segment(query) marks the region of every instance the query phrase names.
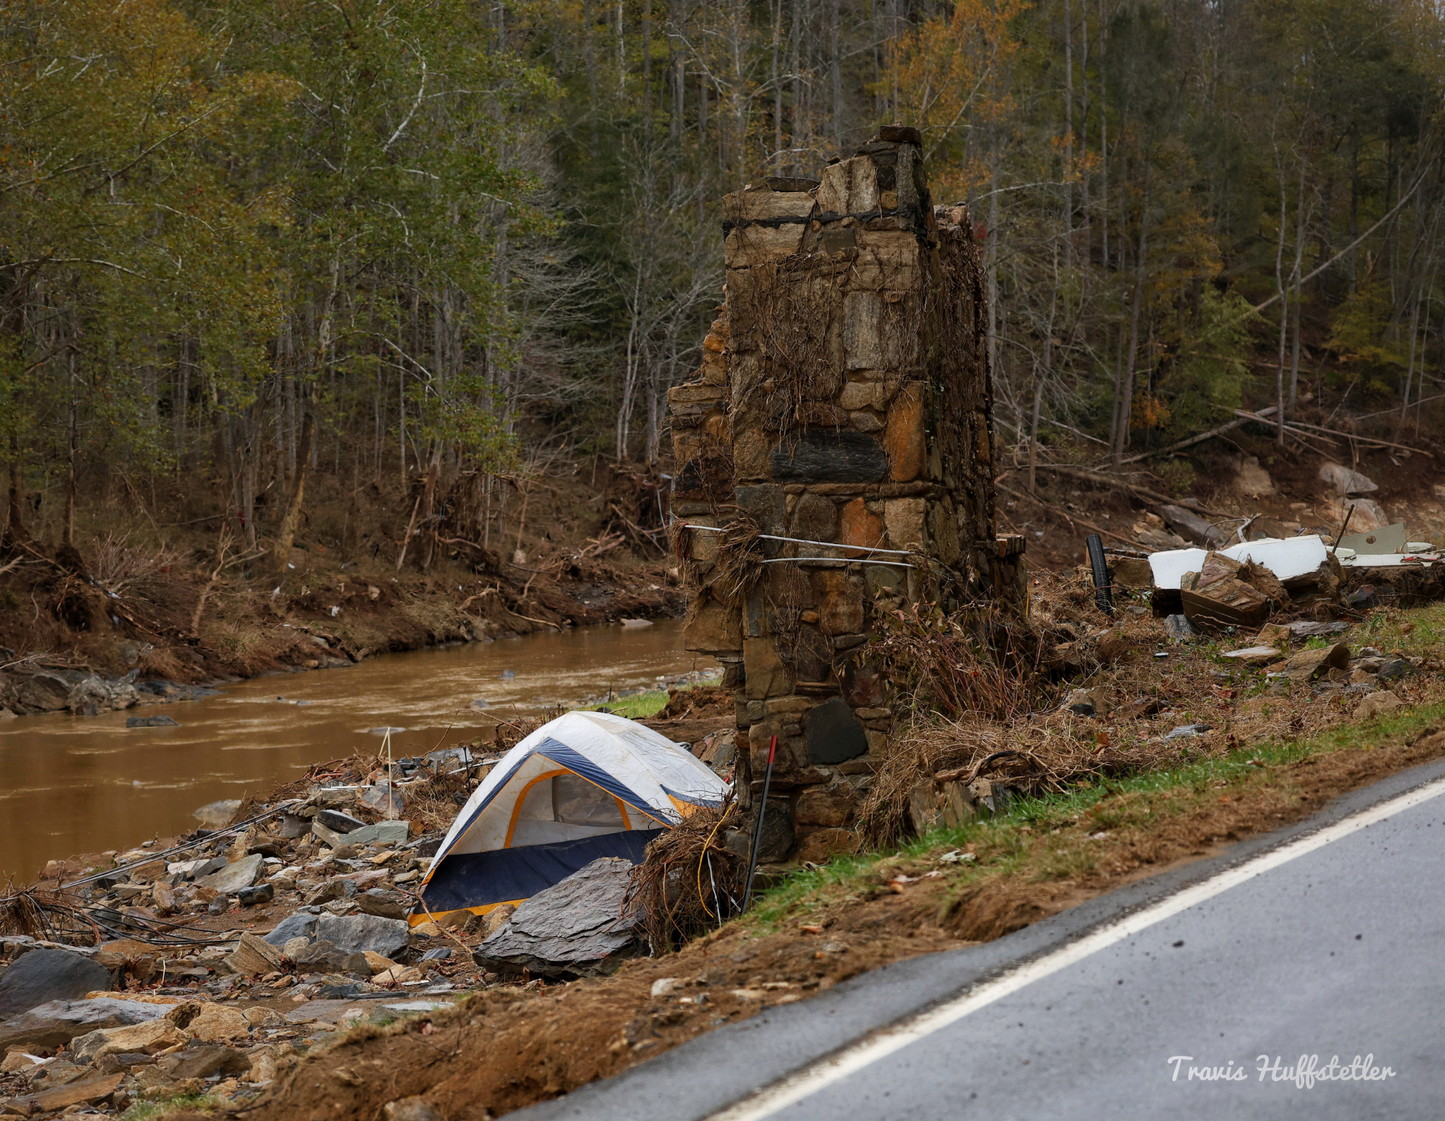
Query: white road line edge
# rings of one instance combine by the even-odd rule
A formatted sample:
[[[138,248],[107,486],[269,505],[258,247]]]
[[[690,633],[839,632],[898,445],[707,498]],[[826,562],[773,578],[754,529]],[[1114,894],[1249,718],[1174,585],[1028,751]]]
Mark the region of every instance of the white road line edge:
[[[1031,962],[1025,964],[894,1027],[881,1029],[878,1033],[814,1063],[710,1116],[707,1121],[760,1121],[813,1094],[1003,998],[1231,888],[1398,813],[1445,794],[1444,778],[1379,804],[1211,877]]]

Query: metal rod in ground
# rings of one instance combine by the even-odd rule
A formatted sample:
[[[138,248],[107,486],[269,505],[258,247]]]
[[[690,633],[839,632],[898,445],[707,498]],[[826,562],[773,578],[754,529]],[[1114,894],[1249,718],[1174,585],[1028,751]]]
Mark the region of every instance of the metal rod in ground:
[[[1356,504],[1351,504],[1347,511],[1339,531],[1336,536],[1331,555],[1336,555],[1340,542],[1344,535],[1353,514],[1356,508]]]
[[[775,733],[771,739],[762,795],[762,799],[759,805],[745,887],[745,894],[741,911],[746,912],[749,905],[753,887],[753,881],[756,870],[767,802],[775,757],[778,737]]]

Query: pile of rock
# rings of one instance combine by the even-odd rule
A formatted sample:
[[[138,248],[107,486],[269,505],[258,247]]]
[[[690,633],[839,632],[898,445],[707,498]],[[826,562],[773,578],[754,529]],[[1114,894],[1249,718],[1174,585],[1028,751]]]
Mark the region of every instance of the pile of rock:
[[[459,799],[495,761],[453,748],[377,771],[368,761],[283,803],[232,805],[236,823],[212,833],[203,830],[167,850],[158,840],[128,852],[103,854],[112,868],[69,885],[40,883],[33,899],[64,898],[69,909],[113,937],[96,945],[61,945],[18,935],[0,936],[0,1108],[23,1117],[82,1105],[116,1111],[131,1101],[205,1092],[226,1101],[245,1102],[312,1047],[351,1025],[426,1014],[471,989],[508,982],[532,985],[607,972],[640,949],[633,919],[621,917],[632,866],[623,860],[599,860],[518,908],[499,907],[483,917],[461,912],[411,926],[417,886]],[[409,810],[434,828],[384,815]]]
[[[160,679],[139,680],[136,670],[119,677],[106,677],[84,670],[20,661],[0,675],[0,718],[65,711],[78,715],[97,715],[103,712],[123,710],[138,705],[161,704],[213,695],[219,691],[207,686],[178,684]],[[168,717],[130,718],[126,726],[173,725],[178,722]]]
[[[394,993],[370,1001],[313,999],[302,987],[282,1001],[229,985],[214,993],[176,992],[176,986],[142,985],[111,995],[105,991],[139,946],[104,945],[89,949],[40,946],[24,938],[8,938],[3,945],[12,964],[0,975],[0,1009],[9,1016],[0,1023],[0,1092],[8,1095],[0,1105],[5,1113],[27,1116],[86,1105],[106,1110],[123,1110],[134,1100],[159,1100],[182,1094],[208,1093],[219,1099],[244,1102],[338,1029],[359,1022],[382,1023],[446,1006],[444,999],[398,999]],[[283,954],[249,933],[215,966],[288,966]]]

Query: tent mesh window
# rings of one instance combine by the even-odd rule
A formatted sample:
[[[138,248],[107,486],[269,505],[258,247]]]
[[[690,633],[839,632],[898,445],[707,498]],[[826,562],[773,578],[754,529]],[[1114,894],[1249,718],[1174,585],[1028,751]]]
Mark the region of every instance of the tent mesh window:
[[[573,774],[554,776],[551,786],[554,821],[568,824],[593,827],[607,827],[621,830],[626,828],[620,805],[616,798],[585,779]]]

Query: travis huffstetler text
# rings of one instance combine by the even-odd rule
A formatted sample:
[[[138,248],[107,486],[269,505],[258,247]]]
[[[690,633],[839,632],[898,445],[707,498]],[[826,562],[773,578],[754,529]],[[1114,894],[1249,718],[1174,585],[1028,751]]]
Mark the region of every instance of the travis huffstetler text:
[[[1286,1067],[1278,1056],[1261,1055],[1256,1058],[1258,1082],[1293,1082],[1298,1089],[1311,1089],[1319,1082],[1382,1081],[1397,1075],[1392,1067],[1375,1065],[1373,1053],[1361,1057],[1357,1055],[1351,1062],[1343,1063],[1335,1056],[1322,1065],[1318,1055],[1301,1055],[1295,1064]],[[1172,1067],[1171,1081],[1179,1081],[1182,1073],[1185,1081],[1222,1081],[1243,1082],[1249,1079],[1249,1069],[1232,1061],[1223,1066],[1184,1066],[1193,1062],[1194,1056],[1175,1055],[1166,1060]]]

